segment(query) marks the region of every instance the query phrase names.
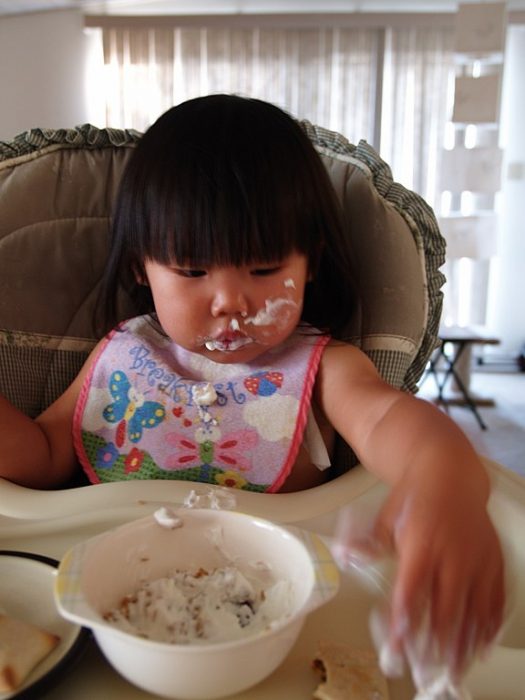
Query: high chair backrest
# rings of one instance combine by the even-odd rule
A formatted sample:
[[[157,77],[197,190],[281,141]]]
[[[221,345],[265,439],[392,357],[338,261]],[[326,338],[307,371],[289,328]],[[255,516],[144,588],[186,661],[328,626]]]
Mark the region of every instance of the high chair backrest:
[[[36,416],[70,384],[97,340],[92,329],[92,316],[107,247],[112,206],[122,171],[141,134],[130,130],[98,129],[88,124],[72,129],[35,129],[21,134],[9,143],[0,141],[0,392],[29,416]],[[432,211],[421,197],[394,182],[389,167],[365,141],[353,146],[343,136],[303,121],[302,125],[322,157],[346,212],[348,238],[355,254],[362,306],[345,333],[345,338],[363,349],[371,358],[382,375],[390,384],[413,393],[430,355],[436,346],[444,279],[439,270],[444,261],[445,245]],[[136,313],[130,301],[122,297],[122,317],[130,317]],[[351,458],[344,447],[338,458],[343,469],[349,465]]]

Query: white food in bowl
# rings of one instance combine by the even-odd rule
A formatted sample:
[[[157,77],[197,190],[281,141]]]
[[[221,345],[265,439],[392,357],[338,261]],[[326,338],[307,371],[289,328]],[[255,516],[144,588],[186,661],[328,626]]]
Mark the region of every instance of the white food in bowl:
[[[287,581],[277,581],[266,587],[255,578],[250,580],[234,566],[216,568],[210,572],[200,569],[195,572],[176,571],[165,577],[145,582],[135,591],[126,596],[117,607],[107,612],[104,617],[112,626],[143,638],[175,644],[209,644],[239,639],[270,628],[277,622],[285,619],[292,608],[291,587]]]
[[[148,691],[165,697],[192,700],[208,700],[236,693],[259,682],[279,666],[291,649],[309,612],[329,600],[336,593],[339,581],[337,570],[326,548],[316,536],[302,531],[280,527],[268,521],[235,512],[208,510],[180,509],[175,513],[183,525],[175,528],[162,527],[153,515],[130,523],[78,545],[68,552],[60,564],[55,592],[58,608],[64,616],[91,628],[100,647],[112,665],[127,679]],[[195,572],[201,569],[211,572],[222,568],[232,569],[261,590],[277,592],[277,598],[267,611],[268,620],[240,638],[202,644],[153,641],[114,627],[103,616],[118,607],[126,596],[138,590],[143,584],[168,577],[176,571]]]

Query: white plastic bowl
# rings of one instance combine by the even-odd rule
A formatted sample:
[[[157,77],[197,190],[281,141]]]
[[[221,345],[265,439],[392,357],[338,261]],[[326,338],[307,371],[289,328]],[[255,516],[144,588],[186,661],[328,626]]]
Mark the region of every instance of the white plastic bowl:
[[[301,530],[281,527],[262,519],[231,511],[181,509],[176,513],[183,521],[182,527],[167,529],[159,525],[153,515],[134,521],[75,546],[64,557],[59,567],[55,590],[58,608],[64,617],[91,628],[101,649],[113,667],[132,683],[154,694],[184,700],[210,700],[239,692],[261,681],[279,666],[293,646],[309,612],[330,600],[338,590],[339,575],[327,548],[315,535]],[[241,571],[255,562],[263,562],[269,566],[276,579],[290,581],[292,593],[289,614],[267,629],[239,640],[199,645],[170,644],[148,640],[116,629],[103,619],[104,613],[118,606],[125,595],[135,591],[144,580],[155,580],[176,569],[194,571],[201,567],[208,570],[234,563]]]

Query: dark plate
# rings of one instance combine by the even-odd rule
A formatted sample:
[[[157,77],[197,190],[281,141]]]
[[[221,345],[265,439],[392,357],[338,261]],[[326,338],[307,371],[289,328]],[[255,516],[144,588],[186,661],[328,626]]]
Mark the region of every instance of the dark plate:
[[[0,694],[0,700],[15,698],[19,700],[30,700],[40,698],[48,690],[59,682],[61,677],[79,658],[91,636],[91,632],[62,618],[55,605],[53,589],[58,561],[42,555],[27,552],[0,550],[0,612],[32,623],[59,636],[61,641],[57,646],[30,674],[23,685],[14,691]]]

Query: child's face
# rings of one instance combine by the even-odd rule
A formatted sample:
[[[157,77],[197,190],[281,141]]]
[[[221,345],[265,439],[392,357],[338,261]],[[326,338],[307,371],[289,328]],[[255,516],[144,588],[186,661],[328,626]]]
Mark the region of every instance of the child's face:
[[[217,266],[195,269],[174,263],[166,265],[149,260],[145,261],[145,272],[153,297],[157,314],[164,331],[174,342],[190,351],[204,355],[217,362],[224,363],[249,362],[265,351],[283,342],[293,331],[300,320],[305,286],[308,276],[308,263],[305,255],[295,252],[275,264],[266,263],[240,266]]]

